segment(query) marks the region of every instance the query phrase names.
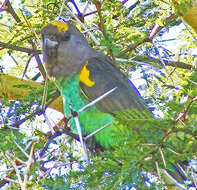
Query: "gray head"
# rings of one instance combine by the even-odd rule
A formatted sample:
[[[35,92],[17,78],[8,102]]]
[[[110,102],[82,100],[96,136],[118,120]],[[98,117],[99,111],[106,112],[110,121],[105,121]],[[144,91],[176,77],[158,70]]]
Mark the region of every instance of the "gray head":
[[[47,73],[51,76],[56,77],[54,78],[61,77],[67,77],[71,73],[78,73],[85,62],[89,58],[94,56],[96,53],[89,45],[86,39],[81,32],[79,32],[77,28],[70,24],[56,21],[53,22],[44,27],[41,32],[42,36],[42,44],[44,57],[46,64]]]

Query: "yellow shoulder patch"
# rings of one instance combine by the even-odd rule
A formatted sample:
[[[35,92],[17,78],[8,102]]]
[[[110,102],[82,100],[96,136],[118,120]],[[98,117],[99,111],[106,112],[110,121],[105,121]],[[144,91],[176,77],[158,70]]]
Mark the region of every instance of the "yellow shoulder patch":
[[[94,86],[95,82],[93,81],[89,78],[90,72],[87,68],[87,66],[88,62],[86,62],[84,66],[83,66],[81,71],[79,75],[79,81],[83,83],[87,86],[90,87]]]
[[[67,31],[69,27],[67,23],[55,21],[51,21],[53,22],[49,23],[57,27],[59,32],[61,31],[66,32]]]

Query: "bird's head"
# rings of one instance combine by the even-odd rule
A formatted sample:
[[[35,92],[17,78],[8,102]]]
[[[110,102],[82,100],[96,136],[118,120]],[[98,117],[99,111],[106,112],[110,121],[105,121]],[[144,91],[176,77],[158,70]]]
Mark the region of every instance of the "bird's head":
[[[41,33],[42,37],[42,45],[44,57],[44,59],[46,63],[46,69],[49,76],[52,76],[56,78],[59,77],[66,77],[71,73],[75,72],[78,73],[85,61],[89,58],[93,51],[88,44],[87,40],[86,39],[80,31],[74,26],[68,23],[53,21],[42,29]]]

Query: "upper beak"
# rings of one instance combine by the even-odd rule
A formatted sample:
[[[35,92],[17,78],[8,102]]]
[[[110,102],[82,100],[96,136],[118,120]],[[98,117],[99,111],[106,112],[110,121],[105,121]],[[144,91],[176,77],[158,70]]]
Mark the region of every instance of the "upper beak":
[[[56,57],[57,55],[58,42],[54,40],[52,40],[46,35],[44,35],[43,38],[43,52],[46,56],[51,57]]]
[[[58,42],[57,41],[53,41],[51,40],[46,36],[45,35],[43,42],[44,47],[48,48],[52,48],[57,46],[58,44]]]

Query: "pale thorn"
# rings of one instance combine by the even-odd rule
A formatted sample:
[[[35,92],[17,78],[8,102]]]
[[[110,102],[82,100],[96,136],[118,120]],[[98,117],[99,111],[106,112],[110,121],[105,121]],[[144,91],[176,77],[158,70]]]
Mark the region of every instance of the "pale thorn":
[[[98,102],[99,101],[103,99],[103,98],[107,96],[111,93],[117,89],[117,87],[114,87],[114,88],[108,91],[94,100],[82,108],[78,110],[77,114],[78,112],[78,114],[83,111],[87,109]]]

